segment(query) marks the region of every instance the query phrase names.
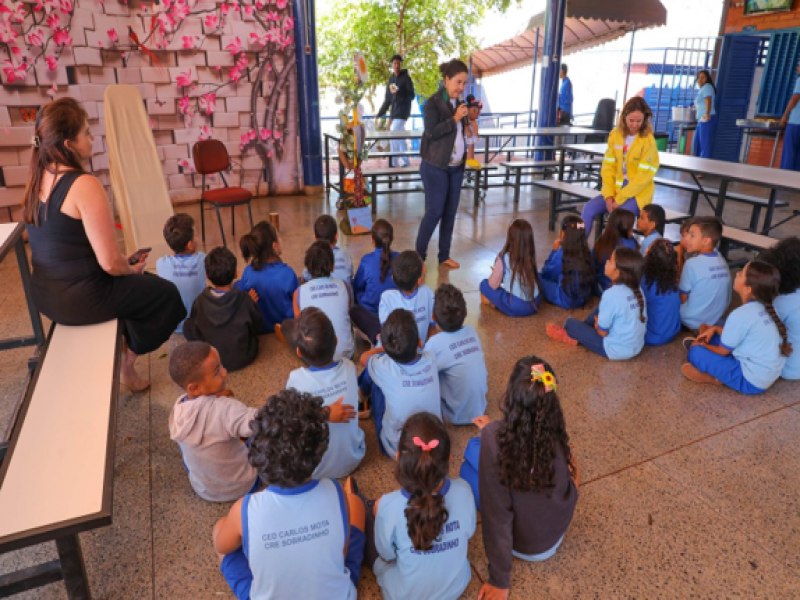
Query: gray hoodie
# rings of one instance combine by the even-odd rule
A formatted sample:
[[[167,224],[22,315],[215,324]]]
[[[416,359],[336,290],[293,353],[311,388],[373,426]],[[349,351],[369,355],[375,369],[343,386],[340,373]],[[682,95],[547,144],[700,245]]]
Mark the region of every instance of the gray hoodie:
[[[184,395],[175,402],[169,417],[170,438],[178,443],[188,472],[191,486],[200,497],[209,501],[222,502],[236,500],[248,492],[256,481],[257,473],[247,460],[248,449],[240,438],[247,437],[251,434],[250,423],[259,409],[247,407],[237,399],[219,396],[201,396],[191,399]]]

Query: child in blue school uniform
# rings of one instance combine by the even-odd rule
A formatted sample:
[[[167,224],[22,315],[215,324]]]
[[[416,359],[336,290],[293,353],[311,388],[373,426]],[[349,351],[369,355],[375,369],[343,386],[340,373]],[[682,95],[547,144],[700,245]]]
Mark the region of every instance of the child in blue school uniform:
[[[293,294],[293,308],[294,318],[285,320],[280,324],[275,324],[275,332],[277,337],[295,349],[295,330],[301,311],[309,307],[316,307],[323,311],[332,323],[336,333],[337,343],[334,359],[353,358],[354,344],[353,331],[349,312],[352,304],[350,289],[344,281],[333,277],[334,256],[330,244],[323,240],[316,240],[306,251],[304,262],[311,279],[302,284]]]
[[[593,252],[597,281],[597,291],[599,296],[611,286],[612,282],[605,273],[605,263],[617,248],[627,248],[638,251],[638,245],[633,235],[633,231],[636,218],[633,212],[619,208],[611,212],[606,225],[601,235],[595,243]]]
[[[455,600],[463,594],[471,580],[471,568],[467,557],[469,541],[476,529],[476,512],[469,486],[463,479],[449,477],[450,438],[439,417],[424,412],[411,415],[403,426],[397,450],[396,478],[401,487],[381,497],[374,505],[374,526],[368,521],[368,531],[374,527],[374,537],[368,535],[366,559],[375,574],[384,600],[400,600],[428,598]]]
[[[640,252],[644,256],[650,246],[654,241],[663,237],[664,233],[666,216],[663,207],[657,204],[648,204],[641,209],[637,222],[637,227],[643,236],[640,245]]]
[[[388,316],[381,329],[382,346],[362,353],[360,360],[365,369],[359,377],[359,385],[362,392],[371,399],[372,413],[380,446],[384,453],[391,457],[397,452],[401,429],[409,416],[418,412],[428,412],[441,419],[440,388],[436,364],[431,353],[421,352],[417,325],[413,315],[405,309],[396,309]]]
[[[430,338],[425,346],[425,351],[432,353],[437,366],[440,386],[442,412],[446,422],[458,425],[465,425],[484,413],[486,408],[487,379],[488,377],[484,354],[480,340],[474,328],[463,324],[467,314],[466,302],[460,290],[451,284],[442,284],[436,291],[434,307],[434,318],[440,332]]]
[[[432,319],[434,302],[434,293],[423,281],[425,272],[423,260],[415,250],[408,250],[400,253],[392,262],[392,273],[397,289],[391,289],[383,292],[380,299],[378,314],[381,324],[393,310],[400,308],[410,311],[414,316],[417,323],[420,341],[424,345],[428,338],[429,332],[434,326]]]
[[[646,331],[646,303],[640,287],[642,272],[643,260],[638,251],[627,248],[617,248],[606,263],[605,273],[612,283],[611,287],[603,293],[598,310],[594,311],[583,321],[571,318],[567,319],[563,328],[549,323],[545,333],[552,339],[573,345],[581,344],[593,352],[612,360],[626,360],[637,356],[644,346]]]
[[[663,345],[673,340],[681,330],[680,309],[680,296],[677,286],[677,255],[672,243],[668,239],[660,238],[652,242],[644,258],[642,286],[647,308],[647,329],[645,339],[646,345]]]
[[[298,356],[309,366],[296,369],[290,373],[285,387],[321,397],[325,406],[341,401],[355,412],[358,405],[358,386],[355,365],[347,358],[335,359],[337,335],[330,320],[320,308],[308,307],[301,312],[295,332],[295,340]],[[364,432],[360,429],[357,419],[346,422],[329,424],[329,445],[312,476],[316,479],[345,477],[357,468],[364,456],[366,447]]]
[[[356,304],[351,308],[351,318],[354,325],[369,338],[370,342],[374,344],[380,329],[381,323],[378,317],[379,304],[382,293],[386,290],[397,288],[392,275],[392,262],[398,253],[391,250],[393,239],[393,227],[389,222],[383,219],[379,219],[374,222],[371,232],[372,240],[375,250],[362,257],[353,282],[353,289]]]
[[[716,325],[720,322],[730,303],[731,297],[731,281],[729,268],[724,258],[716,249],[722,235],[722,222],[716,217],[696,217],[688,229],[686,239],[686,253],[696,253],[684,263],[679,283],[679,289],[682,303],[680,311],[682,324],[688,329],[697,330],[703,323]]]
[[[236,288],[245,291],[255,290],[258,297],[258,304],[263,316],[263,326],[262,333],[270,333],[274,331],[274,326],[293,316],[292,300],[294,292],[298,287],[298,279],[293,270],[279,258],[282,252],[277,232],[272,224],[262,220],[247,234],[240,239],[240,249],[245,260],[249,260],[250,264],[245,268],[241,278],[236,284]]]
[[[506,243],[496,258],[490,277],[480,282],[481,301],[485,304],[490,304],[508,316],[528,316],[537,313],[540,301],[539,284],[533,230],[529,222],[523,219],[515,219],[508,229]]]
[[[760,394],[767,390],[780,376],[784,366],[786,357],[792,354],[792,346],[789,342],[786,327],[777,314],[773,303],[779,292],[780,274],[776,268],[760,260],[752,260],[735,277],[733,288],[740,297],[743,305],[730,312],[723,328],[717,325],[704,325],[689,349],[687,361],[680,370],[686,378],[697,383],[723,384],[744,394]]]
[[[778,269],[781,278],[779,292],[773,303],[776,311],[786,327],[789,340],[795,350],[787,357],[781,375],[786,380],[800,380],[800,237],[794,236],[780,241],[777,245],[759,255],[759,260],[763,260]]]
[[[213,545],[221,560],[220,570],[237,599],[298,598],[331,598],[355,600],[365,545],[365,512],[362,500],[333,479],[313,479],[312,474],[328,446],[329,434],[321,398],[289,389],[271,396],[252,421],[253,430],[248,458],[267,487],[260,492],[247,494],[235,502],[228,513],[217,521],[213,529]]]
[[[585,234],[585,224],[579,216],[567,215],[562,222],[560,233],[539,275],[539,281],[544,299],[552,304],[568,309],[583,307],[594,292],[595,280],[595,269]]]
[[[338,227],[336,221],[331,215],[323,214],[316,219],[314,225],[314,230],[315,240],[328,242],[334,254],[334,266],[330,276],[343,281],[352,288],[353,272],[353,267],[352,260],[347,252],[338,246]],[[312,278],[307,269],[303,273],[303,278],[306,282]]]

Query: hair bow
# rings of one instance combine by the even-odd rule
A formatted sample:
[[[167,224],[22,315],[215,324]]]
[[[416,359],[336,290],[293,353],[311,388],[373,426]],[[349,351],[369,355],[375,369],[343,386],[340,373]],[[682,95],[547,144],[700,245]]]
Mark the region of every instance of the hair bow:
[[[556,379],[553,373],[546,370],[543,364],[536,364],[531,366],[531,382],[541,381],[545,388],[546,393],[547,392],[555,391],[557,388]]]
[[[433,439],[426,443],[422,439],[415,435],[412,440],[415,446],[419,447],[424,452],[428,452],[436,448],[440,443],[438,439]]]
[[[575,226],[576,228],[581,230],[585,229],[585,223],[583,222],[577,222]]]

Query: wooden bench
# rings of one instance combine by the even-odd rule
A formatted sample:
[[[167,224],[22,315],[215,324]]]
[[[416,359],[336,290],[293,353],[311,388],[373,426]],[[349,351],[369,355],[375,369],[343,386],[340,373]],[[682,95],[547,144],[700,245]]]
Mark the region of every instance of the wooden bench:
[[[514,174],[514,203],[518,203],[520,198],[520,190],[522,183],[521,179],[523,174],[533,174],[541,171],[545,178],[549,171],[557,172],[560,166],[560,160],[533,160],[531,161],[513,161],[501,162],[500,166],[504,167],[506,171]],[[589,158],[585,159],[577,159],[565,162],[565,167],[571,167],[575,169],[580,169],[580,167],[588,168],[601,164],[602,160],[598,158]]]
[[[659,177],[655,177],[654,181],[657,185],[687,191],[691,194],[689,212],[691,215],[695,215],[698,200],[701,193],[705,193],[708,196],[718,196],[720,191],[716,188],[704,186],[702,192],[694,182],[688,182]],[[768,208],[769,204],[769,199],[728,190],[725,195],[726,200],[748,204],[752,207],[749,229],[754,232],[758,227],[762,208]],[[788,206],[787,201],[775,201],[775,207],[784,207]]]
[[[720,251],[729,263],[731,262],[727,255],[733,246],[740,247],[751,250],[765,250],[777,244],[779,240],[765,235],[746,230],[739,229],[724,225],[720,245]]]
[[[37,366],[14,421],[8,450],[0,466],[0,554],[48,541],[55,541],[59,559],[0,575],[0,598],[63,579],[69,599],[91,597],[77,533],[111,524],[116,414],[121,337],[117,320],[94,325],[77,327],[54,325],[50,330],[43,358]]]

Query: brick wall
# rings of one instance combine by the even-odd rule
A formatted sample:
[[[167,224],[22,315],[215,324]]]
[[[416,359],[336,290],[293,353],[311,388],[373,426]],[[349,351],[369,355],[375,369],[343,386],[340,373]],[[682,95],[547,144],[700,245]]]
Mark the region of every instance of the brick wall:
[[[33,129],[31,110],[55,98],[69,95],[81,101],[89,114],[91,131],[96,138],[90,168],[111,193],[102,95],[109,84],[122,83],[137,86],[145,102],[171,198],[176,203],[197,200],[201,177],[192,175],[191,146],[204,136],[224,141],[235,165],[228,182],[262,193],[293,193],[302,188],[302,170],[299,157],[298,118],[291,4],[283,0],[245,0],[242,8],[212,0],[174,0],[160,3],[112,0],[76,0],[71,15],[59,11],[53,0],[50,9],[66,25],[73,43],[65,45],[53,70],[23,34],[16,43],[20,51],[8,66],[23,65],[15,74],[0,70],[0,208],[20,203],[30,158]],[[215,111],[208,116],[198,104],[199,96],[215,92]],[[259,136],[241,148],[241,141],[251,129],[254,116],[258,131],[269,128],[269,136]],[[157,64],[128,38],[129,26],[154,54]],[[177,16],[178,25],[163,29],[156,25],[159,14]],[[189,97],[191,115],[181,114],[179,98]],[[285,85],[277,91],[275,87],[281,69],[289,70]],[[237,59],[243,65],[237,82],[230,81]],[[269,158],[264,164],[254,146],[262,143]],[[177,82],[181,74],[188,74],[192,85],[180,88]],[[272,67],[258,80],[259,66],[267,59]],[[254,82],[257,86],[255,116],[250,111]],[[209,14],[217,18],[219,25],[208,24]],[[241,43],[240,53],[230,44]],[[177,6],[189,14],[174,13]],[[0,52],[10,45],[0,43]],[[24,71],[24,62],[34,65]],[[48,53],[57,47],[51,42]]]
[[[795,1],[791,11],[769,13],[744,16],[744,0],[725,0],[727,4],[727,12],[724,25],[724,33],[742,32],[746,27],[752,27],[760,31],[800,27],[800,2]]]

